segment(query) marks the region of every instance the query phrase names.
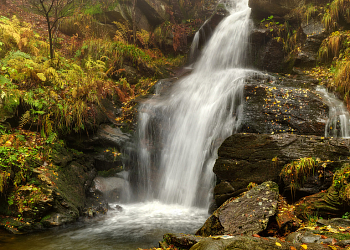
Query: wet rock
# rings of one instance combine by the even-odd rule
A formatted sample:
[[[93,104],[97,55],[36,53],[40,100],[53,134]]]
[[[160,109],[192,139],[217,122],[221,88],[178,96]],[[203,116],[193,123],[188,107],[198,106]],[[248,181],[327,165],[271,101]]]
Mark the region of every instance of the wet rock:
[[[180,234],[165,234],[163,237],[163,242],[160,242],[160,246],[164,246],[166,247],[172,245],[178,247],[182,249],[189,249],[198,242],[203,239],[205,239],[203,237],[194,235],[186,234],[178,233]]]
[[[103,125],[102,124],[97,132],[96,137],[98,137],[94,139],[99,140],[100,145],[109,145],[118,146],[120,149],[124,143],[130,139],[129,135],[124,133],[117,127],[111,127],[110,125],[104,124]]]
[[[251,59],[254,66],[260,70],[272,72],[289,72],[292,66],[293,65],[289,66],[285,59],[285,53],[283,47],[283,43],[274,39],[267,34],[266,31],[260,30],[254,30],[251,36],[252,38],[252,46],[251,57],[254,59]]]
[[[212,237],[206,238],[200,241],[191,248],[191,250],[222,250],[229,249],[246,250],[250,249],[259,250],[285,250],[295,249],[303,249],[300,243],[295,244],[288,242],[284,242],[278,239],[274,238],[262,238],[243,236],[228,236],[224,237]],[[321,244],[306,244],[307,249],[318,250],[325,250],[330,248]]]
[[[42,224],[46,227],[60,226],[62,225],[71,223],[76,221],[79,216],[79,212],[77,211],[70,211],[70,213],[53,213],[48,216],[44,217],[41,221]]]
[[[350,228],[350,221],[349,219],[337,218],[334,218],[330,219],[319,219],[317,220],[317,224],[329,226],[336,227]]]
[[[117,205],[116,204],[115,209],[120,212],[123,211],[123,207],[119,206],[121,205]]]
[[[326,190],[316,194],[305,197],[303,199],[299,200],[295,207],[295,210],[298,217],[306,220],[309,214],[316,214],[324,218],[341,217],[345,212],[349,211],[350,207],[350,184],[348,184],[350,180],[349,171],[350,171],[350,167],[349,163],[345,163],[341,169],[336,171],[333,177],[333,182],[331,187]]]
[[[349,161],[348,158],[350,156],[348,139],[337,139],[314,136],[308,136],[292,134],[280,134],[276,135],[258,134],[249,134],[242,133],[233,135],[224,141],[218,151],[218,158],[214,166],[213,170],[219,180],[229,182],[234,189],[232,193],[232,198],[247,190],[246,188],[251,181],[258,184],[270,180],[280,183],[280,172],[284,165],[293,161],[306,157],[313,157],[318,158],[322,161],[328,161],[327,167],[330,171],[335,168],[340,168],[344,162]],[[215,197],[218,207],[221,203],[220,197]]]
[[[217,200],[217,204],[221,204],[223,203],[230,198],[231,198],[234,193],[234,189],[229,182],[225,181],[223,181],[218,184],[218,185],[215,186],[214,191],[215,199]]]
[[[96,177],[94,180],[94,185],[93,185],[91,190],[92,192],[101,193],[103,194],[104,198],[111,202],[119,201],[121,199],[123,192],[124,189],[128,187],[128,182],[124,179],[116,177],[106,177],[108,178],[100,177]]]
[[[316,66],[317,61],[318,57],[318,52],[323,40],[325,39],[327,35],[324,27],[321,21],[316,19],[311,19],[307,22],[303,22],[301,25],[302,31],[305,36],[305,41],[303,41],[303,44],[297,52],[294,65],[300,67],[312,67]]]
[[[328,119],[328,107],[312,88],[308,88],[310,83],[306,80],[290,80],[282,78],[275,81],[281,84],[261,84],[251,81],[246,84],[244,90],[245,102],[243,108],[243,115],[239,131],[250,133],[264,133],[268,134],[275,133],[283,133],[290,132],[300,134],[324,135],[325,131],[325,126]]]
[[[306,221],[309,215],[316,214],[319,216],[324,218],[341,216],[343,214],[347,211],[347,206],[343,206],[345,205],[343,201],[340,197],[339,192],[332,186],[326,191],[321,192],[313,195],[307,196],[298,201],[295,207],[295,212],[298,217]]]
[[[296,8],[301,7],[306,4],[312,3],[316,5],[319,4],[323,4],[331,2],[331,0],[249,0],[249,5],[252,9],[252,15],[256,17],[257,18],[265,18],[271,15],[278,16],[282,17],[288,15],[292,10]]]
[[[282,17],[290,13],[292,9],[302,6],[305,2],[305,0],[253,0],[249,0],[249,5],[252,9],[252,15],[258,18],[262,18],[267,17],[271,15],[278,16]]]
[[[168,234],[164,236],[164,241],[160,243],[160,247],[172,249],[178,248],[182,249],[201,250],[224,250],[228,249],[245,250],[289,250],[294,248],[297,249],[305,249],[301,247],[301,243],[294,243],[280,240],[276,238],[269,237],[269,238],[262,237],[242,236],[234,236],[224,235],[209,237],[205,238],[191,235],[177,234]],[[310,244],[305,244],[307,249],[318,250],[330,249],[326,246],[319,244],[312,243]]]
[[[90,157],[80,158],[63,150],[57,153],[57,158],[69,158],[71,162],[63,161],[58,161],[54,169],[44,162],[43,165],[38,167],[33,170],[34,176],[31,177],[41,184],[39,185],[25,185],[20,187],[13,195],[18,198],[9,208],[12,215],[23,219],[17,223],[10,220],[7,225],[11,227],[13,232],[30,232],[42,229],[44,227],[60,226],[67,223],[75,222],[81,214],[86,200],[85,194],[95,174],[92,168],[92,163]],[[21,202],[29,205],[21,205]]]
[[[116,173],[123,170],[122,163],[122,156],[120,153],[127,143],[128,144],[130,141],[130,135],[122,132],[118,127],[113,127],[106,124],[102,124],[94,137],[90,139],[85,139],[85,145],[93,147],[96,152],[92,153],[95,160],[95,168],[99,171],[110,171]],[[106,148],[113,148],[113,150],[109,149]]]
[[[289,66],[285,61],[285,54],[283,48],[283,44],[274,39],[268,30],[261,28],[256,28],[258,29],[253,29],[250,35],[250,41],[251,48],[248,53],[248,60],[251,65],[260,70],[272,72],[289,72],[292,66]]]
[[[22,221],[17,218],[15,218],[7,216],[0,216],[0,228],[4,228],[7,232],[14,234],[19,234],[30,233],[34,231],[40,231],[44,229],[43,224],[39,222],[34,221],[31,219],[26,219],[22,220]]]
[[[204,236],[228,234],[233,235],[250,235],[259,233],[265,230],[271,217],[275,216],[277,211],[278,195],[278,187],[276,183],[272,182],[266,182],[258,186],[254,187],[246,193],[238,198],[233,198],[227,201],[213,213],[202,227],[202,228],[197,231],[196,235]]]

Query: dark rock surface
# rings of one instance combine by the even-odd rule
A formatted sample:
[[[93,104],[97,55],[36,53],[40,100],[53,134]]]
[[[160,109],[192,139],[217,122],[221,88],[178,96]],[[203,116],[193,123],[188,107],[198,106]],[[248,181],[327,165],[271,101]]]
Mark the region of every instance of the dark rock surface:
[[[123,144],[129,140],[130,140],[130,135],[124,133],[117,127],[110,127],[112,126],[106,124],[102,124],[96,134],[96,135],[91,139],[95,141],[95,143],[99,143],[102,145],[110,145],[115,146],[119,148],[122,148]]]
[[[278,239],[274,238],[262,238],[243,236],[229,236],[225,237],[217,237],[207,238],[200,241],[191,248],[191,250],[224,250],[228,249],[243,250],[289,250],[294,248],[295,249],[303,249],[300,244],[288,242],[284,242]],[[329,249],[326,245],[311,243],[313,244],[307,244],[307,249],[314,250],[324,250]]]
[[[318,52],[323,40],[325,39],[327,35],[324,27],[321,21],[322,20],[312,19],[301,24],[301,28],[305,38],[302,45],[298,51],[297,51],[295,59],[294,66],[301,67],[315,67],[317,62],[318,56]]]
[[[322,100],[312,88],[307,80],[297,79],[285,79],[281,77],[272,80],[270,83],[262,83],[251,81],[246,84],[244,92],[245,99],[243,115],[239,131],[251,133],[264,133],[268,134],[275,133],[287,133],[285,132],[300,134],[324,135],[325,131],[325,127],[328,117],[328,107],[322,101]]]
[[[306,249],[301,247],[302,243],[294,243],[280,240],[275,238],[269,237],[267,238],[263,237],[241,236],[234,236],[224,235],[209,237],[205,238],[191,235],[179,234],[165,234],[164,237],[164,242],[160,242],[160,246],[164,249],[168,246],[176,247],[181,249],[202,250],[225,250],[229,249],[242,250],[288,250],[293,249],[292,246],[296,249]],[[308,249],[315,250],[323,250],[330,249],[326,246],[321,244],[313,243],[308,244],[304,244]],[[174,247],[169,249],[175,249]]]
[[[277,211],[278,195],[279,190],[277,184],[273,182],[265,182],[258,186],[254,187],[246,193],[238,198],[232,198],[226,202],[211,215],[201,229],[198,230],[196,234],[198,235],[207,237],[211,235],[220,235],[224,234],[237,235],[250,235],[259,233],[265,230],[271,217],[275,216]]]
[[[229,182],[234,190],[230,189],[227,193],[221,192],[215,193],[217,205],[221,205],[222,199],[222,195],[233,197],[246,190],[247,185],[251,182],[260,183],[270,180],[280,183],[280,172],[284,165],[300,158],[307,157],[313,157],[318,158],[322,161],[330,161],[327,165],[327,169],[331,170],[342,165],[350,156],[348,139],[336,139],[313,136],[309,136],[283,133],[278,135],[258,134],[248,134],[242,133],[233,135],[224,141],[218,151],[218,158],[214,166],[214,172],[221,181]],[[215,190],[223,190],[218,188]]]
[[[250,38],[251,38],[251,51],[249,51],[249,59],[253,66],[261,70],[272,72],[289,72],[291,68],[285,60],[286,55],[283,49],[283,43],[274,39],[269,32],[265,29],[256,29],[252,31]]]
[[[249,5],[252,9],[252,14],[260,18],[261,17],[266,17],[271,15],[278,16],[282,17],[290,13],[291,10],[298,7],[302,6],[305,2],[305,0],[249,0]]]
[[[252,14],[257,18],[262,18],[267,17],[271,15],[282,17],[286,16],[287,15],[295,8],[301,7],[302,5],[311,3],[314,4],[326,4],[332,1],[330,0],[249,0],[249,5],[252,9]]]
[[[321,217],[325,218],[340,217],[350,210],[350,183],[349,185],[350,178],[350,165],[347,163],[342,166],[343,167],[334,173],[332,185],[328,189],[323,191],[303,198],[296,203],[295,208],[296,215],[300,218],[304,220],[308,218],[311,214],[316,214]]]
[[[111,202],[115,202],[120,200],[122,197],[124,189],[128,187],[128,183],[125,179],[117,177],[101,177],[99,176],[94,179],[90,192],[99,193],[106,199]]]
[[[0,217],[0,226],[13,233],[24,233],[36,231],[47,227],[60,226],[69,223],[75,222],[82,214],[86,201],[86,193],[91,185],[93,179],[96,175],[91,158],[85,156],[84,158],[78,155],[74,155],[63,150],[52,159],[57,167],[54,171],[49,169],[46,162],[41,166],[34,170],[35,177],[40,184],[39,188],[29,185],[23,186],[17,190],[16,195],[24,197],[32,197],[32,206],[24,207],[20,212],[18,204],[9,205],[9,209],[13,215],[21,214],[24,220],[13,220],[10,216]]]

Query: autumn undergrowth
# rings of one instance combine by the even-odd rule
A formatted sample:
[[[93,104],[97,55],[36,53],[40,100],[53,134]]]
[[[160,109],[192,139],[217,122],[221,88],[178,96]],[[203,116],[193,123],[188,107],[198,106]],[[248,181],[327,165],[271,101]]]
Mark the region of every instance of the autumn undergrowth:
[[[0,79],[0,107],[9,114],[13,114],[21,106],[23,110],[19,126],[23,127],[34,126],[40,130],[43,137],[56,136],[73,132],[78,132],[93,128],[97,124],[95,119],[98,112],[103,112],[104,108],[101,104],[102,100],[108,98],[115,102],[130,105],[130,101],[141,95],[145,95],[154,84],[157,78],[168,74],[167,67],[174,67],[183,62],[183,57],[180,56],[174,59],[166,58],[159,50],[139,47],[124,40],[118,39],[118,34],[112,39],[106,40],[92,36],[86,39],[80,47],[70,43],[68,47],[73,57],[69,58],[58,52],[54,61],[48,58],[48,46],[46,42],[35,34],[28,24],[21,22],[15,17],[11,19],[0,17],[0,56],[0,67],[2,75]],[[130,83],[125,66],[136,68],[143,76],[136,76],[136,82]],[[142,39],[146,39],[144,34]]]
[[[51,159],[56,147],[65,147],[61,137],[74,133],[88,133],[95,130],[99,124],[98,116],[106,111],[104,104],[105,99],[122,110],[120,116],[113,115],[107,117],[118,126],[132,126],[135,119],[137,99],[148,94],[151,88],[156,82],[158,78],[169,75],[169,69],[179,66],[184,62],[184,57],[180,55],[175,57],[166,57],[162,52],[151,45],[150,40],[151,34],[145,31],[137,31],[137,44],[132,44],[128,36],[123,36],[122,28],[129,35],[129,26],[120,23],[120,29],[111,38],[103,37],[92,32],[90,27],[85,27],[83,40],[77,35],[73,35],[62,50],[56,49],[55,59],[49,59],[49,46],[45,38],[35,33],[30,25],[21,21],[14,16],[10,19],[0,16],[0,196],[6,198],[8,205],[18,211],[20,217],[29,209],[35,212],[35,205],[46,197],[46,191],[40,187],[40,183],[35,181],[35,169],[42,167],[49,167],[55,172]],[[19,122],[5,120],[12,117]],[[136,71],[131,77],[130,68]]]
[[[21,129],[9,130],[0,125],[0,196],[5,197],[12,212],[12,214],[21,217],[25,211],[30,210],[28,209],[36,210],[35,204],[45,197],[45,191],[41,186],[41,182],[36,179],[35,170],[44,166],[53,169],[55,168],[52,162],[52,156],[58,150],[64,146],[64,142],[57,140],[54,142],[40,136],[40,133],[30,131]],[[24,195],[25,191],[30,193],[28,195]]]

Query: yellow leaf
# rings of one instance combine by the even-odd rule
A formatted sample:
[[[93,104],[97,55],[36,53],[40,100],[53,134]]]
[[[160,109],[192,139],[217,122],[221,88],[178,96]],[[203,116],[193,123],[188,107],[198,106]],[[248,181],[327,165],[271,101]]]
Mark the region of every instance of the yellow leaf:
[[[280,247],[282,247],[282,245],[278,242],[275,243],[275,244]]]
[[[301,246],[303,249],[307,249],[307,245],[306,244],[302,244]]]
[[[37,73],[38,78],[42,81],[45,82],[46,80],[46,78],[44,74],[42,73]]]

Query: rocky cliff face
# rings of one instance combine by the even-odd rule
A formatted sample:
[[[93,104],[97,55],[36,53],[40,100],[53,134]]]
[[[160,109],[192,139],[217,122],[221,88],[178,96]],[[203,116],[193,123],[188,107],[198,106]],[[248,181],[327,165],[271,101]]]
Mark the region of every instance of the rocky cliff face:
[[[214,172],[221,181],[215,188],[215,197],[217,205],[221,205],[227,198],[233,197],[247,190],[249,182],[260,183],[267,181],[274,181],[280,184],[287,189],[284,193],[289,194],[288,183],[284,183],[280,174],[282,169],[286,164],[304,157],[315,157],[326,163],[329,161],[327,165],[327,171],[333,171],[336,169],[341,168],[342,164],[349,161],[350,152],[349,139],[334,139],[315,136],[308,136],[286,133],[274,135],[262,134],[251,134],[241,133],[233,135],[224,141],[218,152],[219,156],[214,167]],[[327,189],[331,184],[331,179],[321,178],[321,180],[312,179],[308,185],[313,186],[312,192],[316,193],[323,189]],[[320,175],[315,169],[315,176]],[[303,184],[307,187],[307,181]],[[281,193],[284,192],[282,187]]]

